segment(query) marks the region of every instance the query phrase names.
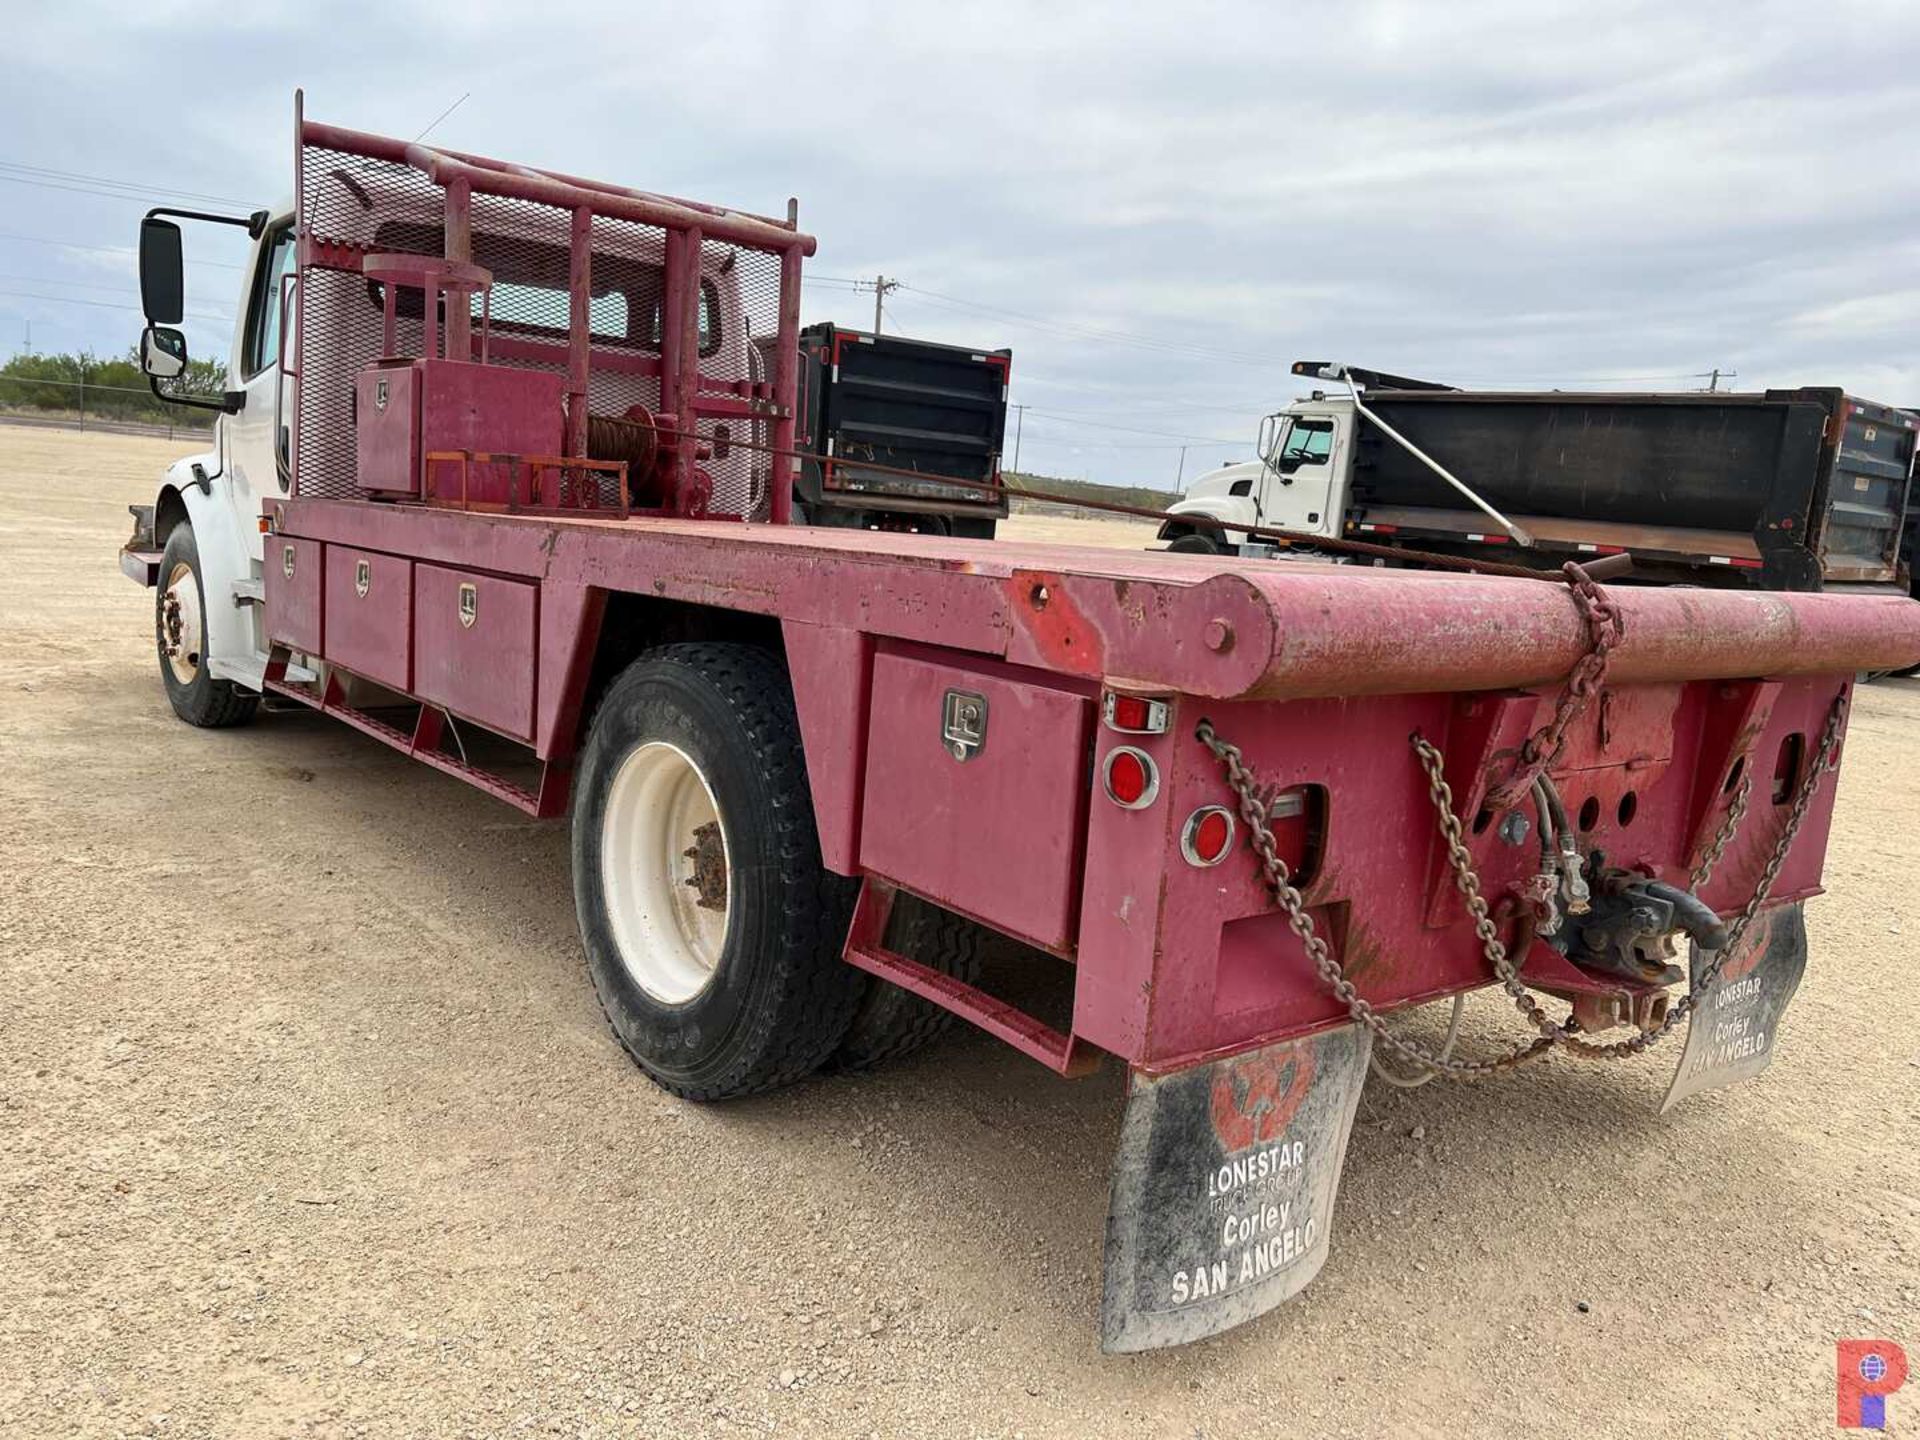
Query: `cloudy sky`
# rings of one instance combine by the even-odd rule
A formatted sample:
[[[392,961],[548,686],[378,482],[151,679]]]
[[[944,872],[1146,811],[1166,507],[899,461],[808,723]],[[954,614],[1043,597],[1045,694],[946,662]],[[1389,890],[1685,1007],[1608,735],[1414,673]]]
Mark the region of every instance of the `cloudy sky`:
[[[1024,470],[1158,484],[1247,453],[1260,414],[1293,396],[1290,360],[1327,357],[1472,385],[1692,389],[1718,366],[1740,389],[1822,382],[1892,402],[1920,402],[1920,31],[1913,4],[1425,3],[1120,6],[945,4],[508,4],[404,4],[67,3],[9,7],[0,84],[0,356],[32,348],[121,352],[137,331],[130,242],[144,206],[191,197],[240,209],[290,194],[291,90],[304,84],[313,117],[410,138],[465,94],[432,138],[458,148],[772,213],[798,195],[803,227],[820,237],[803,318],[870,323],[873,295],[844,283],[881,272],[905,283],[887,299],[890,329],[1012,351]],[[203,244],[188,285],[195,354],[225,354],[237,275],[230,255]]]

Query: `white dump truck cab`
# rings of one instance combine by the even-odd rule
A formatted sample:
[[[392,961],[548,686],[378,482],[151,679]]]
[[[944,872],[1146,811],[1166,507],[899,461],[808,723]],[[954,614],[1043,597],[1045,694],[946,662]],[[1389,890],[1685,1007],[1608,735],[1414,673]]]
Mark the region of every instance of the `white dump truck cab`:
[[[1231,465],[1199,477],[1169,510],[1158,535],[1169,549],[1216,553],[1239,549],[1261,538],[1251,530],[1287,531],[1280,540],[1298,545],[1300,537],[1342,538],[1349,526],[1360,422],[1365,420],[1380,441],[1396,446],[1493,522],[1505,536],[1526,547],[1533,543],[1530,536],[1368,406],[1362,390],[1448,392],[1453,387],[1333,362],[1303,361],[1293,365],[1293,374],[1337,384],[1341,391],[1316,390],[1262,420],[1255,461]]]
[[[1217,552],[1247,543],[1247,528],[1220,529],[1180,518],[1184,516],[1210,517],[1234,527],[1269,527],[1304,534],[1338,536],[1346,507],[1355,411],[1352,400],[1316,392],[1263,420],[1256,460],[1228,465],[1195,478],[1183,499],[1170,507],[1159,536],[1174,550]]]

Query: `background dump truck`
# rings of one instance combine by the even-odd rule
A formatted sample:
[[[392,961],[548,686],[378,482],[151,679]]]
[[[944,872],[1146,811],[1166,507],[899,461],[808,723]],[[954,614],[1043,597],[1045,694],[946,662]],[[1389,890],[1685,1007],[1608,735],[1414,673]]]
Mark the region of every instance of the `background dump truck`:
[[[1294,372],[1343,387],[1319,392],[1266,419],[1258,460],[1198,477],[1160,532],[1181,549],[1224,548],[1246,532],[1201,525],[1196,517],[1455,555],[1487,555],[1552,570],[1569,558],[1625,552],[1634,556],[1636,580],[1804,591],[1861,587],[1905,594],[1910,580],[1900,544],[1915,456],[1916,420],[1906,412],[1819,386],[1744,394],[1689,393],[1619,394],[1475,392],[1322,362],[1298,362]]]
[[[121,556],[125,571],[155,588],[156,658],[174,711],[202,727],[244,722],[263,704],[311,707],[536,816],[570,816],[573,883],[586,964],[616,1039],[659,1085],[691,1100],[720,1100],[903,1054],[956,1014],[1068,1077],[1112,1059],[1131,1075],[1106,1232],[1102,1342],[1117,1351],[1168,1345],[1240,1323],[1299,1291],[1326,1258],[1344,1145],[1371,1055],[1462,1078],[1555,1052],[1629,1059],[1672,1036],[1679,1064],[1669,1100],[1762,1070],[1807,955],[1801,903],[1818,892],[1852,673],[1920,660],[1920,606],[1903,597],[1680,590],[1020,544],[790,524],[803,455],[795,444],[800,269],[815,244],[796,223],[355,132],[305,119],[296,100],[295,204],[240,221],[255,238],[213,451],[173,466]],[[1510,1052],[1464,1059],[1408,1041],[1383,1015],[1499,983],[1527,1016]],[[159,387],[184,364],[179,216],[155,212],[142,227],[143,360]],[[981,988],[978,946],[989,932],[1018,942],[1033,988],[1061,1001],[1044,1017]]]
[[[1009,512],[1000,467],[1006,417],[1011,351],[983,351],[820,323],[801,330],[797,439],[805,454],[794,484],[804,523],[993,538],[997,521]]]

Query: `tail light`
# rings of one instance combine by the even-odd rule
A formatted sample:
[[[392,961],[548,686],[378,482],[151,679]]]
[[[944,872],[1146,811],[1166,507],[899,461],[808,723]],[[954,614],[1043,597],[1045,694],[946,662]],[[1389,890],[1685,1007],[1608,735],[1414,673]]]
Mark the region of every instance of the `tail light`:
[[[1103,764],[1103,783],[1108,798],[1124,809],[1142,809],[1152,804],[1158,794],[1159,778],[1156,763],[1145,752],[1130,746],[1118,746],[1109,752]]]
[[[1235,832],[1235,821],[1231,812],[1221,806],[1207,806],[1196,810],[1189,817],[1182,832],[1181,849],[1184,858],[1194,866],[1204,868],[1219,864],[1230,852]]]
[[[1152,698],[1109,691],[1103,696],[1102,717],[1108,728],[1123,733],[1155,735],[1165,733],[1169,725],[1171,710],[1166,701]]]

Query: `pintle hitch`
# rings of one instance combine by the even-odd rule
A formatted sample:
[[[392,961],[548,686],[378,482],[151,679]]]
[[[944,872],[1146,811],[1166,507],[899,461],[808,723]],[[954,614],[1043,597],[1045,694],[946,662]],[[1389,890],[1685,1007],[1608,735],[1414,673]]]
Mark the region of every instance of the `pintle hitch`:
[[[1604,867],[1604,858],[1596,851],[1587,865],[1591,878],[1586,912],[1572,917],[1543,937],[1580,969],[1662,987],[1683,982],[1688,976],[1678,963],[1680,936],[1686,936],[1703,949],[1718,950],[1727,942],[1727,928],[1717,914],[1694,894],[1632,872]]]

